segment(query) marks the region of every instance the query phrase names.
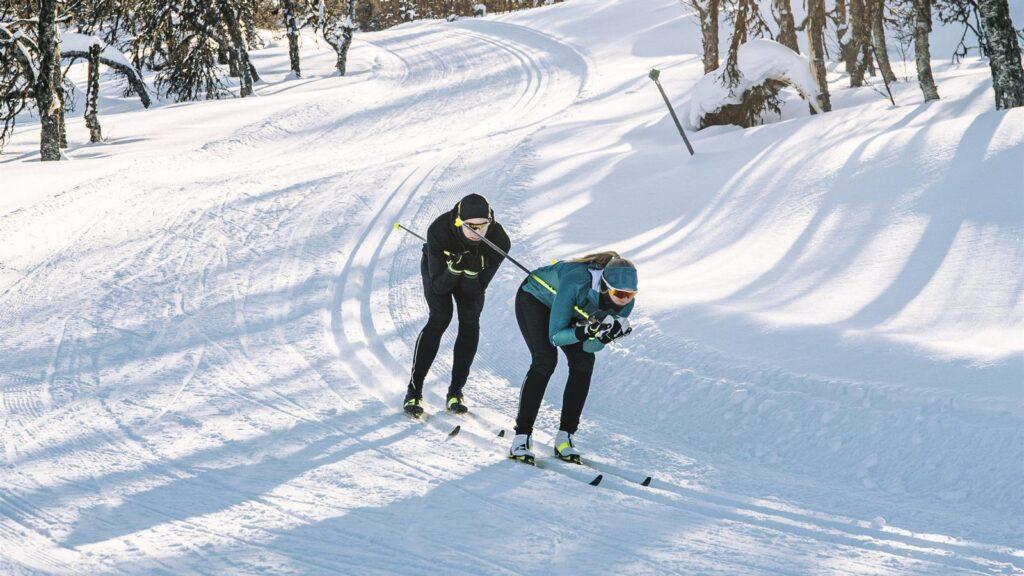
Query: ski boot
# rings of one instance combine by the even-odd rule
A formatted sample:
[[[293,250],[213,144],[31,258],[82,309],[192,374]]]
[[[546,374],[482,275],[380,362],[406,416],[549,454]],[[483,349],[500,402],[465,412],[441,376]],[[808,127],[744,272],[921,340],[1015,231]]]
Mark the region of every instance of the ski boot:
[[[463,399],[461,394],[456,394],[450,393],[447,395],[446,406],[447,411],[456,414],[464,414],[468,412],[468,407],[464,404]]]
[[[535,461],[535,456],[531,449],[531,436],[527,434],[517,434],[514,438],[509,453],[509,457],[516,460],[527,464],[534,465]]]
[[[418,418],[423,414],[424,410],[422,406],[422,397],[407,392],[404,403],[404,409],[405,413],[414,418]]]
[[[559,430],[554,441],[554,455],[560,459],[567,462],[577,464],[581,464],[581,454],[575,447],[571,434],[563,430]]]

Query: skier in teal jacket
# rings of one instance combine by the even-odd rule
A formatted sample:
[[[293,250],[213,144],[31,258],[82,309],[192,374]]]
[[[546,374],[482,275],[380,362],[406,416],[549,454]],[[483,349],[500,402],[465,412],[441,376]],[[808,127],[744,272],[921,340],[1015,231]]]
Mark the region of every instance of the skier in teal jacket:
[[[531,444],[532,429],[548,382],[557,364],[557,347],[561,348],[568,362],[569,373],[563,397],[560,428],[555,440],[554,452],[557,457],[572,462],[580,463],[580,455],[573,440],[588,393],[595,360],[595,354],[611,342],[629,334],[632,330],[627,319],[634,307],[638,283],[637,272],[634,265],[614,252],[602,252],[536,269],[524,282],[517,293],[515,306],[519,326],[531,354],[531,365],[522,386],[514,440],[510,452],[510,457],[530,463],[534,460]]]

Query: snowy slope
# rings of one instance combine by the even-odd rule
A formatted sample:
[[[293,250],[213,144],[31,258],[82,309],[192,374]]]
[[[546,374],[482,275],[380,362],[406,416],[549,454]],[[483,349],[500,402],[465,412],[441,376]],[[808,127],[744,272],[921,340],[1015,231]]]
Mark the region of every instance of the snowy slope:
[[[331,76],[331,51],[309,39],[303,47],[305,79],[287,80],[287,51],[278,44],[254,55],[265,81],[255,98],[139,108],[108,79],[100,112],[107,143],[70,149],[71,162],[36,164],[37,128],[24,124],[0,162],[0,416],[0,573],[406,573],[887,574],[1024,573],[1024,336],[1022,147],[1024,112],[994,112],[987,66],[975,60],[955,67],[936,61],[941,101],[922,106],[915,83],[898,84],[895,109],[870,89],[849,91],[836,71],[832,114],[808,119],[796,102],[782,123],[749,130],[712,129],[692,136],[698,155],[689,159],[646,72],[656,65],[671,96],[681,102],[701,74],[696,24],[674,0],[576,1],[546,8],[455,23],[423,22],[356,37],[349,78]],[[476,415],[449,441],[455,418],[439,414],[420,424],[398,414],[416,336],[426,316],[419,280],[419,243],[390,227],[397,220],[419,230],[468,191],[486,194],[513,235],[515,256],[532,265],[610,246],[637,260],[640,269],[639,329],[623,346],[602,353],[578,441],[607,476],[598,489],[584,485],[587,473],[551,464],[538,471],[506,461],[496,430],[509,428],[528,360],[510,305],[521,274],[505,265],[489,292],[480,347],[467,395]],[[536,435],[546,443],[555,431],[563,371],[553,377]],[[440,406],[451,355],[441,354],[427,385],[430,412]],[[84,143],[85,126],[74,120],[70,139]],[[634,484],[648,472],[656,476],[650,489]]]

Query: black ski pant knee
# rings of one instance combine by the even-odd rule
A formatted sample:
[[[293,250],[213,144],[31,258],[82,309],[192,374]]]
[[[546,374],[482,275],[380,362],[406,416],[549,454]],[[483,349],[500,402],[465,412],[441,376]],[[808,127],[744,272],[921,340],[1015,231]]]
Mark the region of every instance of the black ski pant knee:
[[[520,287],[516,297],[515,307],[518,324],[531,354],[531,364],[522,386],[516,425],[516,434],[531,434],[548,382],[554,371],[557,363],[557,348],[550,342],[548,329],[551,309]],[[567,358],[569,372],[563,396],[560,429],[572,433],[576,432],[588,393],[595,363],[595,354],[583,351],[582,342],[560,347]]]
[[[458,318],[458,333],[454,344],[451,382],[448,393],[461,396],[463,388],[467,380],[478,345],[480,328],[479,319],[484,300],[483,294],[473,297],[464,296],[458,289],[454,293],[436,294],[431,290],[425,256],[420,264],[425,297],[429,311],[428,321],[418,336],[414,350],[414,361],[411,380],[408,385],[408,393],[415,396],[421,396],[425,377],[436,357],[442,337],[453,317],[453,313],[457,308]]]

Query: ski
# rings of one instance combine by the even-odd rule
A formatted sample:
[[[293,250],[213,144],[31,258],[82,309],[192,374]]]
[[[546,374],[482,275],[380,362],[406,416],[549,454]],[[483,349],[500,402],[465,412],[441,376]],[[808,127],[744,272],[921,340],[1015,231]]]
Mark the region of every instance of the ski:
[[[552,458],[551,462],[565,465],[569,468],[578,467],[591,470],[597,474],[595,478],[589,482],[590,485],[595,486],[599,485],[608,471],[602,470],[599,466],[581,460],[572,462],[556,458]],[[649,487],[653,481],[653,477],[649,475],[644,477],[644,479],[638,482],[634,480],[630,480],[618,473],[610,472],[615,476],[617,476],[631,483],[635,482],[644,487]],[[498,438],[504,438],[506,430],[500,429],[497,435]],[[537,462],[528,462],[539,467],[545,467]]]
[[[450,439],[458,435],[461,430],[461,425],[456,425],[448,434],[446,440]]]

